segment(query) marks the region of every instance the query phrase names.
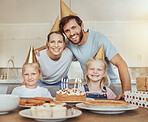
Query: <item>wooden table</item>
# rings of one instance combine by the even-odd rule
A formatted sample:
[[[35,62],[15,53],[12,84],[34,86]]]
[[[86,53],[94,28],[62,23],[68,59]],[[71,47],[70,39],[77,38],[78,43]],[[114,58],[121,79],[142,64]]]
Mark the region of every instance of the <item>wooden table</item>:
[[[64,122],[112,122],[110,121],[117,122],[148,122],[148,108],[139,108],[136,110],[130,111],[126,111],[125,113],[113,115],[107,115],[92,113],[91,112],[86,110],[82,110],[82,115],[78,117],[69,119],[68,119]],[[19,111],[23,109],[21,108],[17,108],[17,109],[13,111],[8,114],[2,115],[0,115],[0,122],[36,122],[36,120],[22,117],[19,115]]]

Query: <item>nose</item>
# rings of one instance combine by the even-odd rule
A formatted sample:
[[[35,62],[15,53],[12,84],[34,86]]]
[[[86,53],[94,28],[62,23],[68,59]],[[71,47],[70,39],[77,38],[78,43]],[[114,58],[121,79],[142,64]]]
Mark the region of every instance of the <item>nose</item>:
[[[74,35],[74,30],[71,29],[70,31],[70,35]]]
[[[58,47],[58,42],[55,42],[55,47]]]
[[[97,69],[95,69],[94,68],[93,73],[97,73]]]
[[[28,78],[31,79],[32,79],[32,75],[29,75]]]

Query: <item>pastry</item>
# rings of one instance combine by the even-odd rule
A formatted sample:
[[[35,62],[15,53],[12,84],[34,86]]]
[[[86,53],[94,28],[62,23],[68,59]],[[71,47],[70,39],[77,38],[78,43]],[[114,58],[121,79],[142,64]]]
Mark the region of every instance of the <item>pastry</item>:
[[[83,102],[84,104],[94,106],[116,106],[120,107],[125,106],[127,106],[131,103],[128,103],[122,100],[111,100],[105,99],[107,100],[102,99],[100,100],[86,101]]]

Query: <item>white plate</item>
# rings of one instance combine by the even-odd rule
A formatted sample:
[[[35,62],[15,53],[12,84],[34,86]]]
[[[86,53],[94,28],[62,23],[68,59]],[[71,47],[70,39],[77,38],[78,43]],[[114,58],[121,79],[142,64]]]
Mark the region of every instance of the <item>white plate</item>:
[[[31,106],[19,105],[20,107],[25,108],[29,108],[33,106]]]
[[[106,106],[100,106],[99,108],[99,106],[95,108],[96,107],[89,107],[86,105],[82,103],[78,103],[77,105],[76,103],[76,107],[83,109],[89,110],[90,111],[94,113],[105,114],[117,114],[124,113],[126,111],[138,109],[138,106],[136,105],[131,104],[127,106],[121,107],[114,107],[110,106],[112,107]]]
[[[24,109],[26,110],[22,110],[19,112],[19,116],[20,115],[23,117],[34,119],[38,121],[50,122],[48,121],[52,122],[63,121],[69,118],[72,118],[80,116],[82,113],[80,110],[74,109],[74,114],[70,116],[56,118],[54,117],[55,118],[51,117],[46,118],[44,117],[36,117],[32,116],[31,111],[30,109]]]

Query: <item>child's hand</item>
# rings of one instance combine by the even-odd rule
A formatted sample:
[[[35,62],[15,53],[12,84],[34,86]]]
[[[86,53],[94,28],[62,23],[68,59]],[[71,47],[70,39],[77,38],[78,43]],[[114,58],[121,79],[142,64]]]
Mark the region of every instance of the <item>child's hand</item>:
[[[117,98],[119,100],[124,100],[125,95],[124,94],[124,93],[120,94],[119,94]]]

